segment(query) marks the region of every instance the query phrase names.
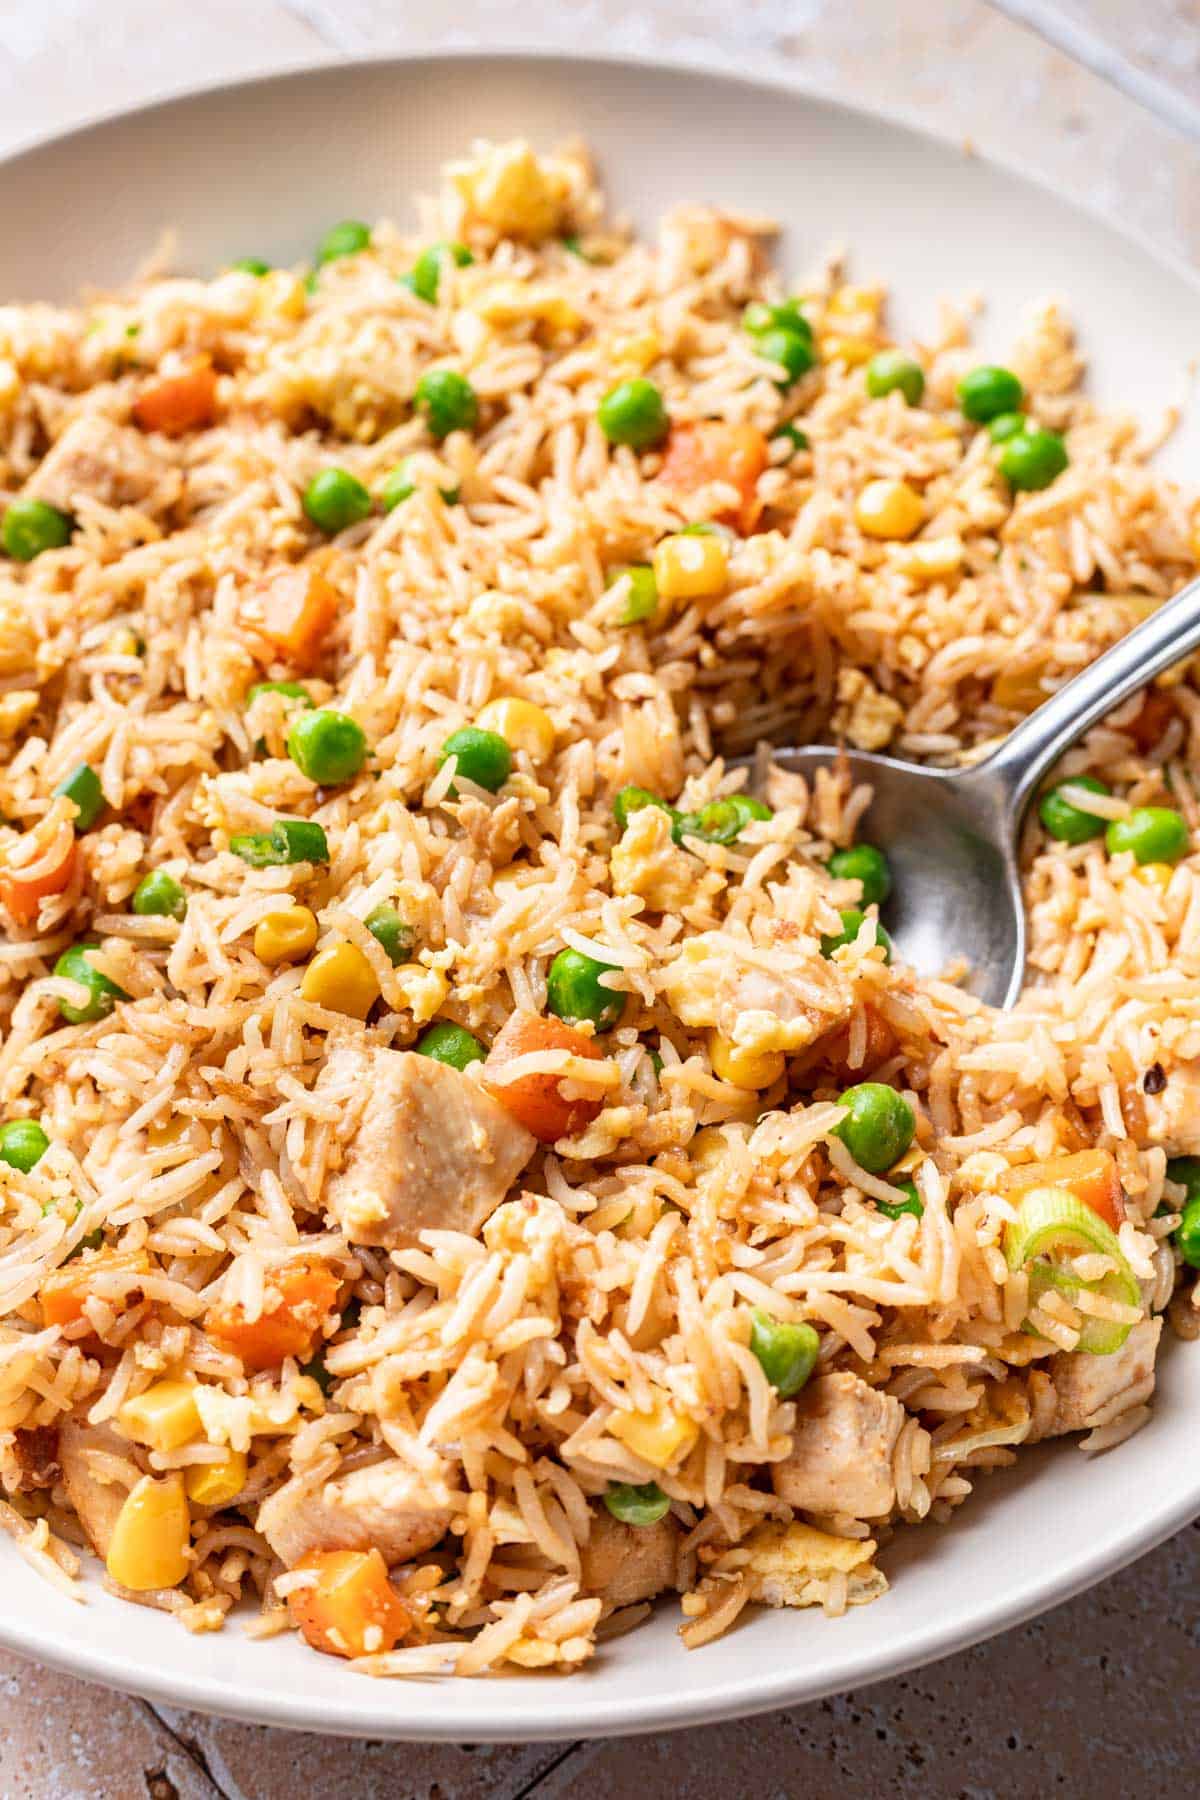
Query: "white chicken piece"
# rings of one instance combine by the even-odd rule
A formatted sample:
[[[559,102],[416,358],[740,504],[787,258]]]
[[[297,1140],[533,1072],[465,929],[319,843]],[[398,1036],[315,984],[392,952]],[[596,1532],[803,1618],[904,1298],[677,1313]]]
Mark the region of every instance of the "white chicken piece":
[[[326,1203],[351,1242],[394,1249],[416,1246],[422,1231],[433,1228],[475,1234],[505,1197],[535,1148],[535,1140],[500,1103],[464,1073],[433,1058],[415,1053],[341,1046],[330,1054],[313,1090],[324,1099],[335,1095],[346,1103],[337,1130],[344,1144],[344,1166],[328,1181]]]
[[[638,895],[652,911],[676,912],[695,901],[697,889],[697,864],[695,859],[673,842],[671,816],[662,807],[646,805],[637,809],[630,817],[621,838],[610,854],[610,870],[614,892],[619,895]]]
[[[178,472],[147,444],[141,432],[118,424],[101,413],[84,413],[67,426],[26,485],[25,493],[72,513],[84,497],[110,507],[141,504],[154,496],[156,508],[170,503],[177,496],[181,482]]]
[[[1121,1349],[1110,1354],[1059,1353],[1050,1360],[1049,1367],[1058,1402],[1047,1436],[1089,1429],[1106,1422],[1107,1409],[1116,1401],[1122,1402],[1119,1410],[1148,1402],[1155,1388],[1155,1360],[1162,1329],[1162,1318],[1152,1318],[1135,1325]]]
[[[756,1528],[741,1547],[750,1552],[747,1570],[752,1582],[752,1598],[768,1605],[800,1607],[823,1604],[828,1577],[839,1572],[847,1576],[847,1604],[865,1604],[887,1591],[888,1582],[873,1560],[877,1546],[874,1540],[839,1538],[797,1521],[785,1525],[769,1521]]]
[[[669,1514],[648,1527],[621,1524],[604,1509],[593,1511],[589,1540],[581,1550],[583,1589],[602,1598],[607,1607],[618,1608],[649,1599],[675,1585],[679,1530]]]
[[[892,1455],[906,1416],[901,1402],[844,1371],[815,1379],[797,1400],[797,1414],[789,1455],[771,1469],[775,1493],[798,1510],[823,1514],[840,1514],[857,1519],[886,1517],[896,1503]]]
[[[660,979],[667,1001],[681,1022],[692,1028],[714,1028],[746,1051],[791,1053],[802,1050],[850,1016],[853,1001],[847,977],[816,950],[799,950],[781,945],[761,948],[729,933],[713,931],[688,939]]]
[[[255,1525],[277,1556],[290,1568],[310,1551],[378,1549],[389,1566],[410,1560],[436,1544],[445,1535],[454,1513],[454,1497],[444,1478],[424,1476],[396,1457],[317,1483],[303,1473],[290,1479],[261,1505]]]
[[[142,1473],[129,1457],[129,1443],[107,1427],[90,1425],[83,1417],[68,1415],[59,1426],[58,1450],[63,1482],[72,1506],[94,1551],[102,1558],[106,1557],[117,1518],[132,1486]],[[91,1458],[98,1453],[116,1459],[127,1466],[130,1475],[126,1484],[99,1480]]]

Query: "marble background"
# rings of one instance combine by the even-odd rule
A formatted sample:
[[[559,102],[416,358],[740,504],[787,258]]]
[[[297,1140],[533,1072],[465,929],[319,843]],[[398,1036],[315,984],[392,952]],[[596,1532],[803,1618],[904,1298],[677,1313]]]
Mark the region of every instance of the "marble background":
[[[560,1800],[588,1793],[661,1800],[778,1800],[791,1795],[990,1797],[1137,1794],[1137,1800],[1195,1792],[1197,1760],[1190,1678],[1200,1637],[1200,1526],[1193,1526],[1102,1588],[976,1650],[906,1678],[766,1718],[652,1739],[515,1747],[399,1747],[275,1731],[148,1706],[0,1655],[0,1800],[286,1800],[300,1792],[321,1800]],[[982,149],[1037,163],[1061,189],[1130,223],[1166,249],[1200,261],[1200,12],[1192,0],[698,0],[564,0],[540,10],[514,0],[260,0],[0,0],[0,151],[93,115],[208,81],[337,57],[448,44],[527,43],[712,54],[714,64],[783,69],[801,83],[864,105],[880,105]]]

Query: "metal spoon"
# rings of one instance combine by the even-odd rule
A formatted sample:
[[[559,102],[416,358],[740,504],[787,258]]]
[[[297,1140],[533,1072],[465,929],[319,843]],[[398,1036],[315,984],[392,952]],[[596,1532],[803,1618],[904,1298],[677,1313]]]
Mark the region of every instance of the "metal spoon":
[[[1034,711],[985,760],[964,769],[929,768],[870,753],[814,745],[771,752],[774,763],[806,777],[844,757],[855,783],[870,783],[874,794],[860,834],[886,852],[895,881],[884,919],[902,957],[923,974],[937,975],[957,956],[968,959],[968,989],[993,1006],[1008,1008],[1016,1001],[1024,978],[1026,926],[1016,849],[1024,813],[1043,776],[1075,740],[1144,685],[1200,647],[1200,580],[1194,580]],[[745,757],[731,766],[751,766]]]

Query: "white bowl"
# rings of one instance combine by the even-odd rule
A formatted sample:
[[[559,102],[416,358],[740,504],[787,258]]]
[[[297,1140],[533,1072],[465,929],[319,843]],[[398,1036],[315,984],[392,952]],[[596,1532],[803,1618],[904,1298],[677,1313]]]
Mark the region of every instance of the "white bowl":
[[[689,199],[774,215],[787,226],[782,266],[799,274],[833,243],[852,244],[856,274],[893,283],[900,330],[930,330],[939,296],[988,295],[981,342],[998,350],[1011,342],[1024,305],[1051,292],[1070,298],[1081,323],[1095,393],[1152,421],[1184,394],[1188,360],[1200,349],[1200,296],[1190,275],[1033,182],[900,126],[773,85],[654,65],[525,55],[428,58],[325,68],[198,95],[78,131],[0,164],[4,298],[67,297],[84,285],[121,280],[167,227],[177,227],[180,265],[204,271],[250,253],[289,263],[305,256],[328,223],[344,216],[408,216],[412,191],[430,188],[440,162],[476,136],[525,136],[542,145],[579,133],[594,146],[612,201],[650,228],[664,208]],[[467,1740],[561,1739],[681,1726],[816,1698],[930,1661],[1019,1622],[1101,1580],[1200,1513],[1195,1421],[1200,1415],[1200,1357],[1177,1345],[1166,1352],[1153,1421],[1130,1443],[1091,1463],[1069,1442],[1028,1453],[1018,1469],[985,1479],[949,1526],[902,1532],[881,1559],[894,1585],[883,1599],[833,1622],[814,1612],[763,1612],[696,1654],[680,1647],[672,1603],[569,1679],[513,1676],[474,1681],[373,1682],[287,1638],[254,1644],[234,1624],[216,1636],[191,1637],[165,1616],[112,1600],[92,1581],[86,1608],[60,1596],[0,1541],[0,1644],[82,1676],[183,1706],[288,1726],[379,1737]],[[1168,446],[1163,466],[1197,464],[1194,423]]]

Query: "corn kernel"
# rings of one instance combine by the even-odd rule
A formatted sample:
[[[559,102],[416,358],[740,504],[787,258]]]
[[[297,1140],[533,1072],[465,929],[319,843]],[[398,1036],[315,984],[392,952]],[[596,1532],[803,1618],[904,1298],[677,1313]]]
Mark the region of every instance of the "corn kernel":
[[[247,1455],[239,1450],[228,1449],[219,1461],[193,1465],[185,1473],[185,1487],[188,1498],[198,1505],[209,1507],[221,1507],[229,1504],[242,1492],[246,1484],[248,1463]]]
[[[119,1425],[137,1442],[157,1451],[166,1453],[176,1449],[200,1433],[201,1425],[193,1385],[180,1380],[165,1380],[155,1384],[121,1406],[117,1415]]]
[[[961,567],[964,559],[964,547],[962,539],[956,533],[945,537],[920,541],[899,547],[894,554],[895,564],[903,573],[916,580],[929,581],[943,579],[952,575]]]
[[[824,333],[819,341],[822,360],[826,362],[841,362],[851,368],[860,366],[870,360],[878,348],[878,343],[874,338],[836,333]]]
[[[655,332],[644,332],[616,338],[612,341],[607,359],[611,365],[619,365],[622,370],[632,370],[643,374],[662,354],[661,340]]]
[[[864,314],[873,321],[878,320],[883,298],[881,289],[850,284],[846,284],[835,290],[830,296],[826,304],[826,317],[833,319],[857,318]]]
[[[869,482],[861,491],[855,505],[855,517],[859,527],[866,535],[881,539],[905,539],[918,529],[924,517],[924,507],[920,495],[903,480],[880,479]]]
[[[300,993],[305,1001],[364,1021],[379,993],[378,983],[370,963],[357,947],[345,942],[337,942],[319,953],[308,966],[302,979]]]
[[[302,959],[312,951],[318,937],[318,922],[311,910],[303,905],[292,905],[266,915],[257,924],[254,935],[254,950],[257,957],[269,966]]]
[[[506,697],[493,700],[483,708],[476,721],[479,728],[498,733],[512,748],[525,751],[535,765],[543,763],[554,753],[555,728],[547,713],[539,706],[522,698]]]
[[[175,1472],[160,1480],[144,1475],[130,1491],[116,1519],[106,1555],[106,1567],[113,1580],[130,1590],[141,1591],[175,1587],[189,1572],[190,1516],[181,1475]]]
[[[687,1455],[698,1437],[698,1429],[693,1419],[678,1411],[663,1394],[655,1402],[651,1412],[616,1413],[609,1421],[608,1430],[638,1456],[655,1467],[663,1469]]]
[[[724,1132],[719,1127],[705,1127],[695,1134],[689,1146],[690,1161],[697,1175],[702,1176],[713,1172],[727,1156],[729,1148]]]
[[[739,1088],[750,1090],[764,1089],[772,1085],[784,1071],[785,1058],[782,1053],[774,1050],[757,1051],[741,1046],[718,1032],[710,1031],[708,1041],[710,1060],[714,1072],[722,1079]]]
[[[1165,896],[1170,885],[1174,872],[1174,866],[1163,862],[1155,862],[1137,866],[1131,871],[1132,878]]]
[[[711,534],[678,534],[663,539],[653,552],[653,566],[658,595],[666,599],[690,599],[716,595],[725,588],[728,570],[728,548],[724,537]]]

